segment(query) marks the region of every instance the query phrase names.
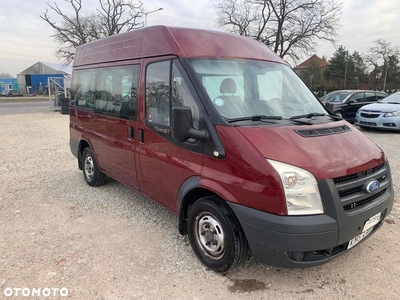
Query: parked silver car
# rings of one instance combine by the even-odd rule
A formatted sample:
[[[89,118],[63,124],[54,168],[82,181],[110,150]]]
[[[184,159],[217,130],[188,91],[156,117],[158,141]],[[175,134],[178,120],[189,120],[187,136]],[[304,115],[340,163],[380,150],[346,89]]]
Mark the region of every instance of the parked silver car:
[[[389,130],[395,130],[400,131],[400,92],[397,92],[383,99],[376,103],[363,106],[357,111],[355,119],[355,125],[357,125],[361,128],[375,128]]]

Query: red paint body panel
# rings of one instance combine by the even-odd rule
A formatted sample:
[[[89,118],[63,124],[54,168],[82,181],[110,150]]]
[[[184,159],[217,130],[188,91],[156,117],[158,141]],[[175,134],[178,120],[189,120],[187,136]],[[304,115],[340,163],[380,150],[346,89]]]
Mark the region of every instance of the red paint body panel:
[[[376,166],[384,162],[385,158],[383,152],[371,140],[367,139],[363,133],[353,127],[351,131],[345,133],[308,138],[303,137],[294,131],[308,129],[303,126],[286,126],[277,128],[257,127],[238,127],[238,129],[249,142],[256,147],[261,154],[266,158],[290,164],[307,170],[313,174],[317,179],[328,179],[356,173]],[[330,127],[333,125],[327,123],[326,125],[312,126],[312,129]],[[336,123],[335,126],[340,126],[340,123]]]
[[[92,146],[96,151],[96,155],[100,168],[107,171],[108,175],[116,179],[126,185],[137,190],[140,190],[137,180],[137,172],[135,155],[136,141],[128,139],[128,127],[132,127],[135,132],[137,127],[136,122],[135,122],[103,115],[99,114],[95,114],[94,125],[96,129],[91,136]]]
[[[228,201],[234,202],[260,210],[278,214],[286,214],[286,206],[279,177],[275,170],[271,167],[257,149],[252,144],[248,143],[245,137],[234,127],[217,126],[217,130],[222,140],[227,154],[225,160],[220,160],[208,157],[204,157],[204,167],[202,173],[201,186],[212,190]],[[214,182],[214,185],[206,184],[206,182]]]
[[[201,57],[228,57],[267,60],[287,64],[282,60],[265,45],[255,40],[236,35],[214,31],[158,26],[153,26],[109,37],[80,46],[77,49],[76,56],[74,62],[74,67],[92,64],[119,60],[127,60],[138,57],[160,57],[170,55],[181,56],[190,58]]]

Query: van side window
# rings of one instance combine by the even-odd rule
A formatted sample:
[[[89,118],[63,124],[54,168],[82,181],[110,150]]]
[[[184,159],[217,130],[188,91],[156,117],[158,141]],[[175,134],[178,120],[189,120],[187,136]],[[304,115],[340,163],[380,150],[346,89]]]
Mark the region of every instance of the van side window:
[[[72,87],[74,98],[70,100],[75,100],[74,102],[76,106],[88,108],[95,108],[95,95],[96,73],[96,69],[91,69],[89,70],[78,70],[74,72]]]
[[[199,108],[196,102],[190,89],[192,87],[189,79],[186,74],[183,70],[178,60],[175,59],[173,62],[171,83],[172,81],[172,93],[171,95],[172,107],[179,106],[186,106],[191,108],[192,113],[193,127],[199,130],[199,123],[200,117]]]
[[[170,100],[169,93],[170,87],[169,83],[170,65],[170,61],[165,61],[161,62],[153,63],[148,65],[146,75],[146,117],[147,121],[168,126],[170,125]]]
[[[95,103],[95,111],[112,117],[135,120],[136,118],[136,112],[137,94],[140,65],[134,65],[132,66],[125,66],[101,68],[99,70],[99,81],[97,91],[97,97]]]

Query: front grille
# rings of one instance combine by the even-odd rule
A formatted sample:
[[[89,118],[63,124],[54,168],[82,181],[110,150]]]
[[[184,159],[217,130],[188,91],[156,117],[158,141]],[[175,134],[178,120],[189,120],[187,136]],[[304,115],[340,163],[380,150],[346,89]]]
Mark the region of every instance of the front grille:
[[[376,126],[377,126],[377,123],[373,122],[371,122],[359,121],[360,126],[361,125]]]
[[[378,113],[379,114],[375,113],[364,113],[362,111],[360,115],[365,118],[377,118],[381,115]]]
[[[298,134],[304,137],[310,137],[323,136],[336,134],[341,133],[343,133],[351,130],[349,126],[345,125],[341,126],[333,127],[329,128],[325,128],[309,130],[295,130]]]
[[[381,197],[387,190],[390,184],[389,179],[388,168],[386,164],[382,164],[373,168],[349,175],[338,177],[333,179],[341,202],[345,211],[350,211],[363,206]],[[380,188],[374,193],[367,193],[365,187],[371,180],[376,180],[380,182]]]
[[[385,167],[385,164],[382,164],[368,170],[357,173],[356,173],[349,175],[338,177],[333,179],[334,182],[337,183],[343,182],[350,181],[357,178],[361,178],[369,174],[371,174],[379,170],[380,169]]]
[[[349,204],[344,206],[344,210],[347,211],[354,208],[359,207],[363,205],[368,203],[384,194],[386,191],[386,189],[383,190],[375,194],[374,195],[360,201]]]

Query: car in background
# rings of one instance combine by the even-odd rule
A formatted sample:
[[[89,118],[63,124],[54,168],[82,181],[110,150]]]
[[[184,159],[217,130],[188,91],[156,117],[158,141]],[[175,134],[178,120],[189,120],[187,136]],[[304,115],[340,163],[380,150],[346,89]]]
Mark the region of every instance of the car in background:
[[[23,94],[17,89],[10,89],[8,90],[3,90],[1,94],[3,96],[9,97],[18,96],[23,96]]]
[[[385,98],[376,103],[367,105],[362,107],[357,112],[355,120],[355,125],[357,125],[363,129],[378,128],[376,129],[395,130],[400,131],[400,92],[396,92]]]
[[[369,104],[374,103],[386,97],[387,95],[385,92],[369,90],[340,90],[329,93],[321,98],[321,102],[331,111],[350,122],[354,122],[356,113],[358,109],[365,105]]]

